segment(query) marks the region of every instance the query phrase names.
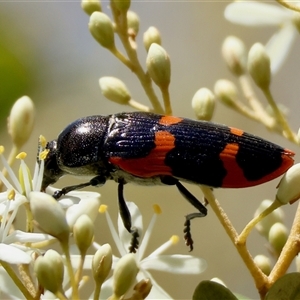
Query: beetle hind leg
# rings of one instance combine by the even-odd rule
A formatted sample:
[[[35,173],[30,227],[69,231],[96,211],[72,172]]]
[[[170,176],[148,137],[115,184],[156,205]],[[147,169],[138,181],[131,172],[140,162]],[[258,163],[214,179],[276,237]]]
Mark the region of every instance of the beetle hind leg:
[[[191,226],[191,220],[195,218],[203,217],[207,215],[207,208],[192,194],[179,182],[179,180],[173,177],[164,177],[162,178],[161,179],[162,183],[169,185],[176,185],[177,188],[183,197],[192,205],[199,211],[197,212],[186,215],[186,220],[184,224],[184,237],[186,245],[190,247],[190,251],[194,250],[193,249],[193,241],[190,228]]]

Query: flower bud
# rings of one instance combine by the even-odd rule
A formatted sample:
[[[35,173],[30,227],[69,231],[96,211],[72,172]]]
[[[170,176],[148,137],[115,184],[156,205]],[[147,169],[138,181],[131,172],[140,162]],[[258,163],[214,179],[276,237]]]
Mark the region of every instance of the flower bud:
[[[300,163],[293,165],[284,175],[279,183],[277,192],[276,197],[276,199],[280,202],[284,204],[288,203],[292,204],[293,203],[300,198]]]
[[[256,255],[254,258],[254,260],[255,264],[259,267],[264,274],[268,276],[270,274],[271,270],[271,263],[269,258],[264,255]]]
[[[63,261],[60,255],[54,250],[51,249],[46,252],[44,256],[39,256],[34,264],[34,270],[37,276],[39,282],[44,288],[48,290],[54,294],[58,292],[58,291],[62,291],[62,285],[64,273],[64,266]]]
[[[143,279],[135,285],[133,289],[134,289],[135,293],[139,295],[141,297],[136,299],[140,299],[146,299],[146,298],[149,294],[151,290],[152,286],[151,280],[147,278],[148,279]]]
[[[93,12],[91,16],[90,15],[89,29],[92,35],[101,46],[108,49],[112,49],[115,47],[113,25],[109,17],[105,14],[101,12],[95,11],[97,12]]]
[[[159,45],[155,43],[152,43],[149,49],[146,61],[146,63],[149,74],[151,78],[160,88],[165,89],[169,86],[171,73],[171,69],[170,60],[168,55],[166,51]]]
[[[81,3],[81,8],[89,15],[90,15],[94,12],[97,11],[101,12],[102,11],[101,4],[99,0],[82,0]]]
[[[128,11],[129,7],[130,9],[131,0],[111,0],[112,3],[116,9],[123,13],[127,11]]]
[[[130,253],[124,256],[117,262],[113,275],[114,280],[113,287],[113,292],[116,297],[120,297],[124,295],[132,285],[136,278],[137,272],[138,274],[138,267],[135,259],[134,254]]]
[[[20,148],[26,143],[30,136],[33,128],[35,113],[34,105],[31,99],[27,96],[23,96],[16,101],[13,106],[11,110],[10,115],[8,119],[8,131],[11,137],[14,144],[19,148]]]
[[[144,34],[143,36],[143,40],[144,46],[147,52],[148,52],[149,48],[150,47],[152,43],[157,43],[155,44],[161,45],[161,37],[160,33],[156,27],[150,26]]]
[[[81,254],[85,255],[85,254],[87,250],[90,246],[93,240],[94,236],[94,227],[93,223],[90,218],[86,215],[81,215],[77,220],[74,225],[73,227],[73,231],[75,242]]]
[[[264,90],[269,88],[271,77],[270,59],[263,45],[259,43],[255,43],[251,48],[248,55],[248,70],[254,81],[258,87]]]
[[[127,105],[131,97],[130,93],[126,86],[120,79],[113,77],[102,77],[99,79],[99,83],[102,94],[108,99],[119,104],[123,105]]]
[[[110,245],[108,244],[104,244],[98,249],[93,258],[92,263],[92,269],[94,280],[100,285],[103,283],[109,274],[112,264],[112,250]]]
[[[234,75],[239,76],[245,73],[246,65],[246,52],[244,44],[241,40],[236,37],[232,36],[228,36],[225,40],[222,47],[222,54],[225,61],[230,70]]]
[[[139,23],[140,23],[138,15],[134,12],[132,11],[128,11],[127,14],[127,19],[128,33],[132,36],[137,36],[137,35],[139,31]]]
[[[287,240],[288,236],[288,232],[286,226],[283,224],[278,222],[273,225],[270,230],[268,240],[278,255],[279,255]]]
[[[255,226],[259,233],[267,238],[271,227],[276,223],[279,222],[283,222],[284,218],[284,214],[282,209],[278,208],[264,218],[257,224]],[[255,213],[255,217],[257,216],[268,208],[273,202],[273,201],[266,199],[265,198],[260,204],[258,208]]]
[[[60,205],[54,198],[49,195],[45,193],[39,192],[31,192],[29,196],[30,206],[34,219],[38,224],[39,228],[44,232],[49,234],[55,237],[62,243],[68,243],[69,239],[69,227],[65,217],[65,213]]]
[[[217,98],[225,105],[230,107],[235,106],[235,102],[237,101],[237,89],[234,83],[230,81],[225,79],[221,79],[216,82],[214,88],[214,92]]]
[[[212,117],[214,111],[215,103],[215,98],[214,94],[208,89],[206,88],[202,88],[197,91],[192,99],[192,107],[195,113],[198,120],[203,120],[210,121]]]

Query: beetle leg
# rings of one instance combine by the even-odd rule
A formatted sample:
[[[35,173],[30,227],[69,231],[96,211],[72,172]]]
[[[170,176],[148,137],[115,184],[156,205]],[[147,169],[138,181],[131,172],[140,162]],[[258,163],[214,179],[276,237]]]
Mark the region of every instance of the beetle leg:
[[[81,189],[88,186],[101,186],[105,184],[106,180],[106,178],[102,176],[97,176],[93,178],[88,182],[76,185],[70,186],[65,187],[60,190],[55,191],[53,195],[52,194],[53,198],[58,199],[62,196],[70,192],[71,191]]]
[[[199,212],[186,215],[186,220],[184,224],[184,237],[186,245],[190,247],[190,251],[194,250],[193,249],[193,241],[190,228],[191,226],[191,220],[195,218],[207,216],[207,210],[205,206],[192,194],[175,178],[167,176],[160,178],[162,182],[168,185],[176,185],[176,186],[184,198],[198,210]]]
[[[118,189],[118,199],[120,216],[121,216],[124,226],[126,229],[132,236],[131,245],[130,243],[129,252],[131,253],[135,253],[138,248],[139,244],[139,239],[138,241],[139,235],[138,230],[136,227],[132,227],[131,217],[130,212],[126,204],[123,193],[124,187],[124,182],[119,182]]]

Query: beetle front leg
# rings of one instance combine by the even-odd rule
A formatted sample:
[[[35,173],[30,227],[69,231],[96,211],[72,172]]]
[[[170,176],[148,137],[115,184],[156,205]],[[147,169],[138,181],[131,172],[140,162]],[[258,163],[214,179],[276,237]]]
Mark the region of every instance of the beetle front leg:
[[[81,189],[88,186],[97,186],[104,185],[106,181],[106,178],[102,176],[97,176],[93,178],[88,182],[76,185],[65,187],[60,190],[55,191],[53,195],[52,195],[56,200],[60,198],[61,196],[65,195],[71,191]]]
[[[139,235],[138,230],[136,227],[132,227],[131,216],[130,212],[126,204],[123,193],[124,189],[124,182],[119,182],[118,189],[118,196],[119,210],[121,218],[126,229],[132,236],[131,245],[130,243],[129,252],[131,253],[135,253],[138,248],[139,244],[139,239],[138,241]]]

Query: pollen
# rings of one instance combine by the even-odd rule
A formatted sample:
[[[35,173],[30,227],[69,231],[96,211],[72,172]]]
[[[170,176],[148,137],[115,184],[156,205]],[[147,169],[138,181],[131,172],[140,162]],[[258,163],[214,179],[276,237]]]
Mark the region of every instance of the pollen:
[[[154,213],[157,214],[161,214],[162,212],[161,208],[158,204],[154,204],[153,207]]]
[[[45,160],[50,150],[48,149],[46,149],[42,151],[39,155],[40,160]]]
[[[46,138],[42,135],[40,135],[39,138],[39,143],[43,149],[44,147],[45,149],[47,142]]]
[[[24,160],[26,158],[27,154],[28,153],[22,152],[21,152],[15,157],[18,159]]]
[[[5,150],[4,146],[0,145],[0,153],[1,155],[4,151]]]
[[[179,240],[179,237],[177,235],[173,235],[170,239],[170,241],[171,241],[173,245],[177,244]]]
[[[13,189],[8,191],[7,196],[8,200],[14,200],[15,198],[15,190]]]
[[[100,205],[99,209],[99,213],[105,213],[107,211],[108,207],[107,205],[102,205],[104,204]]]

